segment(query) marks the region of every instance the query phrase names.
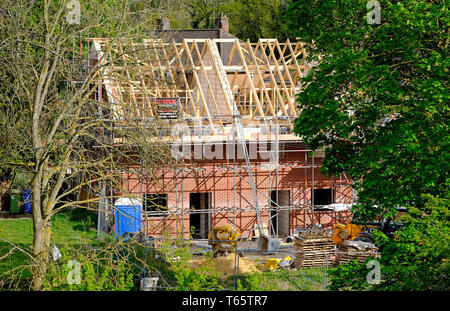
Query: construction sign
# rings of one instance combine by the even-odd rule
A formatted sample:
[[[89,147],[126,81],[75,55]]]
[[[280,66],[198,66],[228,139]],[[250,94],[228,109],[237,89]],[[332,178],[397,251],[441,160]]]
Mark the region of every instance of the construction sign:
[[[161,119],[178,119],[179,105],[179,103],[178,98],[156,98],[157,112],[158,117]]]

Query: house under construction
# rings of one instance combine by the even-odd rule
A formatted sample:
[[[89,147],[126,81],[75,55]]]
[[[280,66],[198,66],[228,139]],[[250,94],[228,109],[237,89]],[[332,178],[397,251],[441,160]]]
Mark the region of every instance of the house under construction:
[[[164,230],[173,236],[182,232],[185,238],[194,227],[194,238],[207,238],[209,229],[216,224],[232,223],[247,237],[258,235],[256,206],[261,212],[260,217],[269,235],[279,237],[291,235],[296,228],[318,224],[329,228],[338,222],[346,222],[351,216],[349,207],[353,200],[351,183],[344,174],[332,178],[322,175],[319,170],[323,154],[311,152],[298,136],[293,134],[293,123],[300,112],[295,100],[302,83],[301,79],[311,67],[306,61],[306,53],[302,42],[280,42],[276,39],[260,39],[256,42],[242,41],[228,34],[212,38],[204,38],[194,31],[189,35],[170,35],[136,42],[124,39],[113,43],[106,39],[91,39],[90,62],[101,62],[105,51],[110,49],[123,56],[124,66],[105,66],[102,75],[101,99],[110,103],[118,119],[124,114],[132,114],[135,119],[149,120],[158,119],[169,135],[177,138],[170,142],[181,156],[190,160],[176,168],[160,168],[158,181],[141,180],[131,172],[124,171],[125,189],[143,200],[144,229],[149,236],[161,236]],[[127,57],[140,67],[139,72],[131,72],[125,64]],[[142,51],[138,60],[130,54],[132,49]]]

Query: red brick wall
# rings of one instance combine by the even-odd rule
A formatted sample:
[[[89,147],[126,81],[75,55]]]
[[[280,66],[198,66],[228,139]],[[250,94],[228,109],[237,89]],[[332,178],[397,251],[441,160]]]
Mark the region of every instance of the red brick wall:
[[[157,172],[158,180],[147,183],[147,193],[168,193],[168,208],[177,214],[164,217],[149,217],[147,226],[148,234],[154,236],[160,236],[164,230],[173,236],[178,232],[183,232],[186,237],[189,231],[189,193],[211,192],[211,208],[215,210],[211,215],[211,225],[230,223],[236,225],[241,232],[252,230],[256,222],[256,214],[253,210],[253,200],[251,188],[248,182],[248,175],[244,160],[236,161],[237,172],[242,178],[219,166],[226,165],[233,167],[233,160],[212,160],[208,161],[200,161],[187,167],[201,169],[197,171],[190,170],[179,172],[175,178],[175,171],[168,169]],[[311,210],[294,210],[303,207],[310,207],[313,179],[312,168],[308,167],[312,164],[312,158],[304,151],[295,151],[306,149],[304,145],[297,143],[285,144],[284,150],[292,150],[280,157],[280,166],[276,177],[276,170],[270,171],[257,167],[252,170],[255,182],[258,189],[258,203],[260,208],[269,207],[270,190],[290,190],[290,204],[292,208],[289,219],[291,234],[296,227],[307,227],[314,223],[330,228],[337,222],[344,222],[350,218],[350,212],[337,213],[333,212],[315,212],[313,221]],[[351,203],[352,199],[351,187],[347,184],[340,183],[339,177],[333,178],[320,174],[318,166],[314,168],[314,188],[333,188],[335,203]],[[125,188],[132,193],[139,195],[145,192],[145,183],[140,183],[136,175],[125,173]],[[224,209],[233,209],[236,201],[236,209],[243,208],[252,210],[235,213],[231,212],[227,213]],[[252,165],[259,166],[263,161],[259,158],[251,161]],[[314,165],[320,165],[320,158],[314,158]],[[266,211],[262,213],[264,221],[268,218],[268,214]],[[232,190],[235,185],[236,191]]]

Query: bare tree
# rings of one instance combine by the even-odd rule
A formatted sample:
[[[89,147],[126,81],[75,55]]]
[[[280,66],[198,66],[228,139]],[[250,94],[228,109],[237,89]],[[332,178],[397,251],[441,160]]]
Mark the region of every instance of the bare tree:
[[[107,185],[113,197],[121,187],[123,167],[140,167],[139,172],[151,175],[152,169],[169,162],[167,144],[158,140],[157,121],[149,123],[137,118],[129,107],[131,102],[129,96],[114,97],[115,109],[105,98],[103,82],[106,74],[118,83],[130,83],[134,77],[142,76],[139,60],[151,57],[152,53],[130,47],[128,51],[119,51],[116,44],[121,38],[134,36],[136,41],[143,34],[147,23],[145,12],[134,12],[128,0],[112,1],[66,1],[2,0],[0,10],[1,19],[0,26],[0,65],[3,69],[0,77],[3,81],[0,101],[8,104],[21,119],[19,135],[24,135],[19,146],[23,161],[11,160],[9,164],[27,172],[31,178],[33,214],[33,241],[31,250],[33,279],[32,288],[40,291],[48,267],[51,241],[51,220],[53,215],[65,207],[97,207],[101,185]],[[87,59],[88,47],[79,40],[88,35],[112,38],[100,59],[96,54],[92,62]],[[107,68],[127,67],[128,76],[115,75]],[[81,190],[95,193],[89,196],[79,196]],[[83,4],[89,5],[89,11],[84,10]],[[142,158],[146,159],[144,169]]]

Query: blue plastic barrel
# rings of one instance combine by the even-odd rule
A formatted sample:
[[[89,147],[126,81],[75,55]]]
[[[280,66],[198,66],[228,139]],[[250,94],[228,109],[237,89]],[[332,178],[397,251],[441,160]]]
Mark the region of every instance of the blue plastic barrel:
[[[30,190],[25,190],[24,192],[23,190],[24,206],[24,212],[27,214],[31,214],[32,212],[32,191]]]
[[[133,235],[139,232],[142,228],[142,203],[140,200],[124,198],[118,198],[115,203],[115,237],[117,238],[120,236],[128,236]]]

